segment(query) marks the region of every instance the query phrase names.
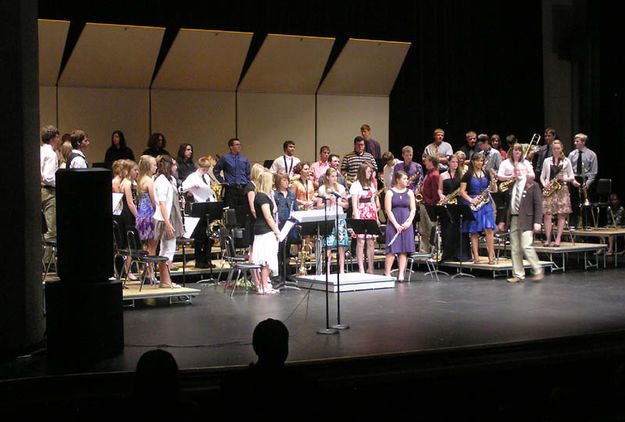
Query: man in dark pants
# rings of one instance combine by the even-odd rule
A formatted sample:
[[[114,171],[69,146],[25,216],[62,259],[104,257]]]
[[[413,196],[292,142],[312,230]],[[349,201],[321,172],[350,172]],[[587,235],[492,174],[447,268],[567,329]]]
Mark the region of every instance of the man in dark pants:
[[[242,226],[245,221],[245,216],[249,206],[244,191],[245,186],[249,183],[251,167],[247,157],[241,154],[241,144],[238,138],[232,138],[228,141],[229,153],[222,156],[213,169],[214,175],[220,183],[225,184],[225,196],[224,201],[226,207],[236,210],[237,225]],[[220,174],[223,170],[223,176]]]
[[[538,257],[533,247],[533,232],[540,232],[542,217],[542,202],[543,198],[541,189],[537,183],[527,179],[527,169],[523,163],[518,163],[515,167],[515,176],[517,180],[510,192],[509,206],[506,213],[506,221],[510,231],[510,239],[513,270],[513,277],[506,280],[510,283],[516,283],[525,279],[525,271],[523,265],[523,256],[530,262],[533,272],[533,280],[538,281],[544,277],[544,271],[539,262]],[[506,223],[503,221],[498,224],[501,231],[505,230]]]

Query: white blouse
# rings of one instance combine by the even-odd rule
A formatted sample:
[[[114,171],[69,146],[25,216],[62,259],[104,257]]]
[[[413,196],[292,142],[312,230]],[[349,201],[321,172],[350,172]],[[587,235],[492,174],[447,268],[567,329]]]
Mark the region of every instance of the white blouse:
[[[154,220],[164,221],[164,219],[160,209],[160,202],[165,202],[166,209],[168,214],[167,217],[170,218],[169,214],[171,211],[175,195],[175,189],[173,184],[176,181],[171,181],[167,179],[165,175],[161,174],[156,179],[154,183],[154,191],[155,197],[157,204],[154,215]]]

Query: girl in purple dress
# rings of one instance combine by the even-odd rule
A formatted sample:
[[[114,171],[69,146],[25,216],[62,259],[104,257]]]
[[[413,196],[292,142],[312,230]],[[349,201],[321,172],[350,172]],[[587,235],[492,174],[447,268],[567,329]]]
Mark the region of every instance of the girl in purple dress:
[[[151,156],[141,156],[139,164],[139,172],[137,189],[138,193],[138,199],[136,224],[141,240],[145,242],[148,255],[153,256],[156,252],[157,240],[154,239],[154,214],[156,205],[153,177],[157,167],[155,158]]]
[[[386,234],[385,276],[389,276],[395,259],[396,254],[398,257],[398,281],[404,281],[407,259],[407,254],[415,251],[414,233],[412,223],[416,210],[415,200],[413,192],[408,187],[408,176],[406,172],[399,170],[394,175],[394,188],[387,190],[385,197],[385,210],[387,215]]]

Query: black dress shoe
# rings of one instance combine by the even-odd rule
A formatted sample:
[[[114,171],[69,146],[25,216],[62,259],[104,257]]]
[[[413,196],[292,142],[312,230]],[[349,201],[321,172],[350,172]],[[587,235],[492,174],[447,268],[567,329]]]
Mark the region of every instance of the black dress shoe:
[[[195,266],[195,268],[199,268],[203,269],[208,268],[216,268],[216,265],[211,263],[196,263]]]

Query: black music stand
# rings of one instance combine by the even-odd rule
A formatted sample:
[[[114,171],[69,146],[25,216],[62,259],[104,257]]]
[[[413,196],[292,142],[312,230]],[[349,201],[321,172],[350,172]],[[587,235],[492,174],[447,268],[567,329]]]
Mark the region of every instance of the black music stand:
[[[210,225],[211,222],[222,218],[224,203],[220,201],[221,202],[196,202],[192,204],[191,212],[191,216],[204,219],[205,223],[204,231],[206,231]],[[209,278],[197,280],[197,283],[215,283],[219,281],[213,278],[213,269],[211,256],[212,242],[211,247],[208,251],[209,267]],[[199,224],[196,230],[197,232],[198,228],[204,226]],[[205,237],[209,234],[204,233]]]
[[[315,228],[318,241],[323,235],[324,241],[328,234],[331,234],[334,227],[334,222],[327,220],[327,207],[324,207],[324,220],[320,221],[301,223],[301,235],[307,235],[312,234]],[[326,313],[326,327],[317,330],[317,334],[329,335],[338,333],[338,329],[329,326],[329,275],[327,269],[327,254],[323,245],[326,242],[321,242],[321,251],[315,251],[317,257],[320,252],[325,259],[323,259],[321,264],[326,266],[325,285]],[[322,198],[325,202],[328,198]],[[316,272],[319,273],[318,268],[316,268]],[[318,258],[317,261],[321,261]]]
[[[278,290],[287,289],[301,290],[297,286],[296,281],[291,281],[290,284],[287,274],[288,264],[290,260],[290,255],[286,249],[290,247],[291,243],[289,242],[290,234],[297,226],[293,226],[287,234],[282,242],[282,258],[283,256],[282,264],[283,278],[279,284],[274,288]]]
[[[439,255],[439,237],[440,239],[439,222],[441,216],[446,217],[448,212],[446,208],[428,205],[425,205],[427,214],[431,221],[435,221],[434,232],[434,236],[432,236],[430,236],[430,244],[432,241],[432,237],[433,237],[434,241],[434,249],[435,251],[433,255],[434,257],[434,270],[428,272],[424,274],[426,275],[434,274],[439,282],[438,273],[443,274],[449,276],[448,273],[438,269]]]
[[[458,277],[470,277],[475,278],[475,276],[469,273],[465,273],[462,271],[463,267],[463,240],[464,236],[463,235],[462,228],[463,220],[470,221],[476,220],[468,204],[458,204],[457,208],[459,219],[459,244],[458,259],[460,264],[458,272],[451,277],[451,279]]]
[[[347,227],[352,229],[355,234],[374,235],[379,236],[382,234],[378,225],[377,220],[355,219],[351,218],[347,220]],[[366,256],[366,252],[364,255]],[[366,243],[365,246],[366,249]]]

